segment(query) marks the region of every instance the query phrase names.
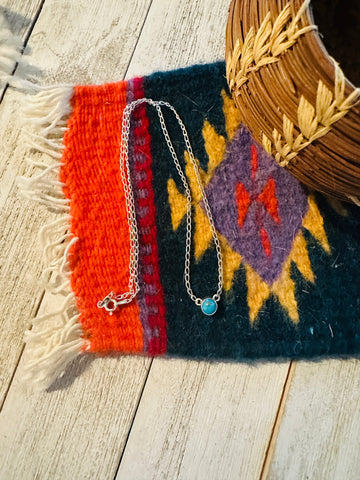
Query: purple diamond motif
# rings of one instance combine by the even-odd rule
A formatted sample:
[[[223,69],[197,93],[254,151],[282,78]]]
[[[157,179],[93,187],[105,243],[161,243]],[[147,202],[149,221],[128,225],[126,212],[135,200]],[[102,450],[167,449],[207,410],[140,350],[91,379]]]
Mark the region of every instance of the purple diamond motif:
[[[206,188],[206,193],[210,206],[216,228],[220,233],[226,237],[233,250],[241,254],[244,259],[262,278],[270,286],[281,273],[283,264],[289,254],[294,239],[301,227],[303,218],[308,208],[307,196],[299,182],[283,168],[279,167],[276,163],[251,137],[249,132],[245,127],[241,127],[229,145],[225,158],[216,171]],[[246,202],[240,206],[237,191],[239,184],[246,197]],[[268,201],[264,201],[264,190],[268,194],[269,179],[273,189]],[[239,207],[243,215],[239,221]]]

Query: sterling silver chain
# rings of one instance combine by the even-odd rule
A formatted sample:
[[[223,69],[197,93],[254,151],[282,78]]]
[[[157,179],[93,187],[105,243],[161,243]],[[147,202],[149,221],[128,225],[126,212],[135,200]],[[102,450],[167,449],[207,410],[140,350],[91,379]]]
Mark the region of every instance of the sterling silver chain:
[[[185,126],[174,107],[166,101],[156,101],[146,98],[142,98],[128,104],[123,111],[121,143],[120,152],[120,173],[124,191],[130,239],[130,251],[129,270],[130,276],[128,286],[128,291],[121,294],[115,294],[111,292],[101,301],[97,304],[99,308],[104,308],[111,314],[120,305],[130,303],[140,290],[138,278],[139,258],[139,241],[133,190],[131,184],[130,169],[128,155],[128,144],[130,129],[130,121],[132,112],[138,105],[146,103],[156,108],[162,131],[176,168],[184,187],[187,200],[185,257],[184,272],[184,281],[187,292],[192,301],[200,307],[205,299],[197,298],[192,289],[190,280],[191,236],[192,222],[191,218],[192,200],[191,191],[184,173],[181,167],[166,126],[161,107],[166,107],[173,112],[182,131],[184,140],[196,177],[197,182],[201,192],[203,203],[209,222],[216,250],[218,267],[218,285],[217,292],[210,298],[217,303],[220,299],[223,287],[223,263],[221,249],[208,201],[202,183],[197,165]]]

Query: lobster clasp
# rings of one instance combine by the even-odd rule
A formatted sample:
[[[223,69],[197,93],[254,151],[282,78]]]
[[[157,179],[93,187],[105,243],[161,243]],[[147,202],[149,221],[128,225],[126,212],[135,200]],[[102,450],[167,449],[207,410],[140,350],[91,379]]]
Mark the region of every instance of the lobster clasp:
[[[109,312],[110,316],[114,312],[117,307],[117,303],[115,299],[113,297],[114,293],[112,292],[110,292],[103,300],[98,302],[97,304],[98,308],[105,308],[105,310]]]

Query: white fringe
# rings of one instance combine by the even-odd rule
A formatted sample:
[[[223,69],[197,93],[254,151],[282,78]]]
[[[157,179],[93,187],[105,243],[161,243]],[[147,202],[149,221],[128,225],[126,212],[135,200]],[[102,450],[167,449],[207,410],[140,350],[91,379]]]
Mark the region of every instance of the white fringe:
[[[66,294],[69,290],[71,271],[69,264],[69,252],[72,246],[78,241],[78,237],[73,237],[71,233],[66,230],[69,227],[71,219],[70,215],[66,215],[45,226],[40,230],[39,235],[40,244],[43,249],[46,267],[42,273],[42,286],[48,291],[53,294]],[[51,279],[49,280],[50,275]]]
[[[56,312],[38,317],[33,320],[33,328],[25,333],[25,339],[27,346],[25,353],[24,379],[30,380],[44,388],[49,387],[65,370],[68,364],[80,354],[81,348],[84,342],[82,338],[82,329],[79,320],[79,314],[76,309],[76,303],[74,293],[69,293],[60,309]]]
[[[71,110],[71,99],[73,95],[73,87],[68,85],[63,85],[52,87],[45,87],[32,97],[27,97],[27,103],[22,110],[25,128],[23,130],[25,144],[29,149],[43,154],[42,161],[30,159],[29,163],[43,170],[38,174],[30,177],[18,177],[17,183],[24,197],[39,202],[56,213],[68,214],[70,210],[69,201],[64,195],[62,189],[63,185],[58,179],[61,166],[61,159],[63,148],[63,137],[66,130],[66,123]]]
[[[63,185],[59,180],[63,147],[63,137],[66,130],[67,119],[71,111],[71,99],[73,95],[73,87],[68,85],[39,88],[37,94],[27,98],[27,103],[23,110],[23,116],[26,122],[23,132],[29,150],[42,153],[41,158],[29,159],[29,163],[38,168],[41,172],[31,177],[20,177],[17,181],[21,192],[25,198],[39,202],[59,215],[55,220],[42,228],[39,233],[39,242],[43,250],[45,265],[41,278],[41,284],[53,294],[66,295],[65,301],[58,311],[34,318],[32,329],[24,334],[27,347],[25,351],[25,377],[46,388],[59,376],[63,373],[68,363],[81,353],[81,349],[84,344],[75,297],[71,290],[70,283],[71,270],[69,264],[69,252],[78,239],[69,232],[71,221],[69,200],[63,194]]]

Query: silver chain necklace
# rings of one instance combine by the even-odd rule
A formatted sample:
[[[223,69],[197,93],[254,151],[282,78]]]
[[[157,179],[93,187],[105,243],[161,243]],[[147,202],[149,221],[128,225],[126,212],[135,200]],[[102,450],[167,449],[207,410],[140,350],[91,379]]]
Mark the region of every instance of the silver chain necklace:
[[[130,238],[130,250],[128,291],[120,294],[110,292],[103,300],[98,302],[97,307],[106,309],[111,315],[118,306],[130,303],[140,290],[138,278],[139,250],[138,230],[136,218],[133,189],[132,189],[128,156],[128,144],[130,129],[130,120],[132,112],[139,104],[146,103],[156,108],[162,131],[176,168],[184,187],[187,199],[186,230],[185,262],[184,267],[184,281],[187,292],[192,301],[199,306],[205,315],[213,315],[217,309],[217,303],[220,299],[223,287],[223,263],[221,249],[208,201],[201,181],[199,172],[185,126],[174,107],[165,101],[156,101],[146,98],[142,98],[128,104],[123,111],[120,157],[120,173],[123,184]],[[202,299],[195,296],[190,281],[191,235],[191,214],[192,200],[190,188],[181,167],[166,126],[161,107],[167,107],[173,112],[181,129],[190,160],[194,169],[197,182],[201,192],[204,207],[209,221],[216,250],[218,266],[218,286],[217,291],[213,296]]]

